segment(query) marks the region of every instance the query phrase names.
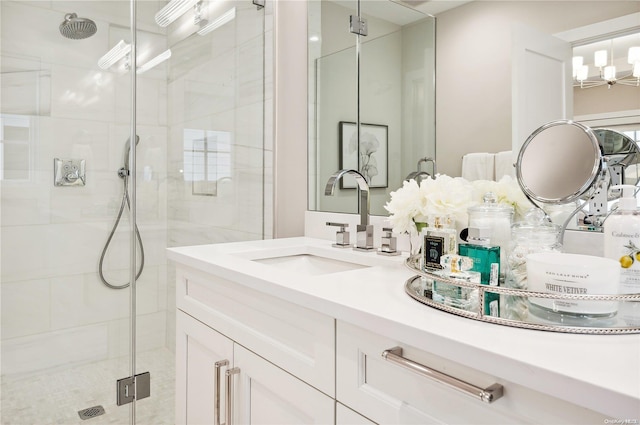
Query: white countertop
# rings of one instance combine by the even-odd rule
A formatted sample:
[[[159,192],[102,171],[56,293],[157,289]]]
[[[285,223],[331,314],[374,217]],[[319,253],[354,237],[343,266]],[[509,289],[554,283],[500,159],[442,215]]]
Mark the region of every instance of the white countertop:
[[[254,289],[304,306],[404,343],[501,378],[620,419],[640,419],[640,334],[624,335],[585,335],[549,332],[508,327],[466,319],[431,308],[412,299],[404,291],[405,281],[416,274],[404,265],[405,256],[387,257],[370,252],[333,248],[328,240],[301,237],[173,248],[168,249],[169,259],[186,266],[217,275]],[[301,278],[297,273],[251,260],[276,251],[279,256],[303,253],[318,254],[338,260],[360,262],[372,266],[343,272]]]

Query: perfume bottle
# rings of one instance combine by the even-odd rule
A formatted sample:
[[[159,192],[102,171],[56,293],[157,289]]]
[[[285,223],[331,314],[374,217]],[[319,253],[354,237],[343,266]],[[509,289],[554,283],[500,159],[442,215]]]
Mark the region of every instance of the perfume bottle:
[[[473,288],[456,285],[454,281],[461,281],[479,284],[481,277],[479,272],[470,270],[473,266],[473,260],[468,257],[447,254],[441,257],[441,263],[442,269],[433,272],[432,293],[432,299],[435,301],[451,307],[471,311],[476,309],[478,296],[478,290]]]
[[[468,233],[467,243],[461,243],[459,246],[459,254],[473,259],[473,263],[472,270],[480,273],[480,283],[484,285],[499,286],[500,266],[500,247],[490,243],[490,228],[478,228],[470,227]],[[485,293],[483,310],[485,315],[498,317],[500,316],[499,301],[499,294],[486,291]]]
[[[464,272],[473,269],[473,259],[469,257],[461,255],[456,255],[446,254],[441,257],[440,263],[443,268],[442,272],[448,273],[453,276],[460,274],[464,277]]]
[[[449,216],[436,216],[429,218],[428,227],[424,229],[426,232],[423,239],[423,251],[422,249],[424,268],[427,270],[440,270],[443,268],[440,261],[441,257],[448,254],[451,255],[457,254],[457,241],[455,229],[446,227],[450,221]]]

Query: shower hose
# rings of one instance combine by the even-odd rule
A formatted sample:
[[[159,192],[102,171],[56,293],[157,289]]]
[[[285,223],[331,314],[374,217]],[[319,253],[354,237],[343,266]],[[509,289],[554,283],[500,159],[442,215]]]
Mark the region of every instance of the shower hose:
[[[104,285],[113,289],[122,289],[127,288],[130,284],[130,282],[120,285],[113,284],[107,281],[103,273],[103,263],[108,248],[113,238],[122,216],[125,206],[126,205],[130,210],[130,201],[128,191],[128,170],[122,169],[119,174],[123,179],[123,196],[117,218],[108,238],[103,248],[99,263],[99,276]],[[144,248],[137,224],[135,224],[135,234],[140,248],[141,256],[140,264],[135,277],[136,281],[142,273],[144,266]]]

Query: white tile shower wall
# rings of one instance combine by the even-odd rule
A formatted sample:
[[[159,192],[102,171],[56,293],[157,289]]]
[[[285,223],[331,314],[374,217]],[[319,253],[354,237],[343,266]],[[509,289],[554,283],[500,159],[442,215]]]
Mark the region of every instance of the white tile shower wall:
[[[46,369],[60,367],[74,364],[107,359],[109,350],[109,331],[108,324],[103,323],[89,326],[44,333],[39,335],[8,339],[2,343],[2,375],[26,374],[36,372]],[[69,347],[74,347],[70,351]]]
[[[58,26],[70,5],[56,2],[1,2],[2,68],[25,77],[3,82],[1,113],[22,114],[32,122],[28,180],[2,180],[2,373],[19,373],[128,354],[128,291],[114,291],[103,286],[97,277],[97,266],[102,248],[113,226],[122,199],[123,181],[116,175],[123,162],[123,149],[129,134],[129,74],[98,69],[96,60],[110,49],[119,26],[128,26],[128,2],[74,2],[75,13],[95,20],[100,30],[96,35],[85,40],[67,40],[58,33]],[[138,221],[145,247],[145,269],[139,281],[138,309],[141,316],[138,328],[139,346],[148,349],[165,346],[167,337],[167,290],[165,249],[167,238],[167,183],[167,107],[166,66],[138,77],[138,193]],[[107,275],[124,283],[128,278],[128,221],[124,219],[106,256]],[[53,157],[86,159],[87,172],[86,187],[53,187]],[[142,27],[152,28],[141,15]],[[30,30],[22,31],[26,24]]]

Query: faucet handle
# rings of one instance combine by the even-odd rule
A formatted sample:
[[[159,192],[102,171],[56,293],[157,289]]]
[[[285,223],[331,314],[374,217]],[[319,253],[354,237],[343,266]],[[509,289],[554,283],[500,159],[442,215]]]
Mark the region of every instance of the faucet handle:
[[[383,230],[384,234],[381,239],[381,248],[376,252],[381,255],[394,256],[401,254],[397,249],[397,238],[393,236],[393,229],[391,228],[385,227],[381,230]]]
[[[333,226],[340,227],[336,233],[336,242],[332,246],[340,248],[345,248],[350,247],[350,235],[346,228],[350,225],[347,223],[326,222],[326,226]]]

